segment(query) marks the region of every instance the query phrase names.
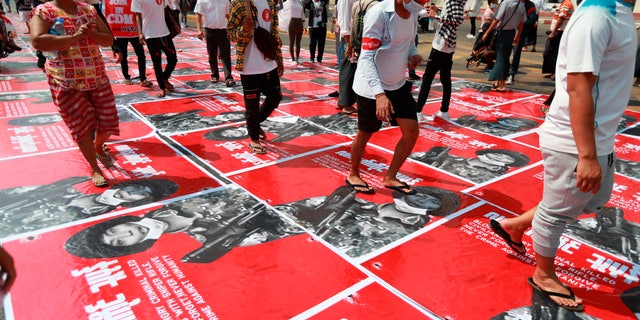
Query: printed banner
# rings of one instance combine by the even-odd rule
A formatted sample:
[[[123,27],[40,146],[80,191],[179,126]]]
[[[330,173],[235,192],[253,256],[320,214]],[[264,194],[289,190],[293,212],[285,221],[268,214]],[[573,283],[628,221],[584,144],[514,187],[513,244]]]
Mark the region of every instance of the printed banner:
[[[281,319],[293,317],[350,287],[365,278],[364,274],[297,227],[284,220],[258,200],[239,188],[218,188],[204,194],[129,214],[77,225],[9,242],[3,245],[14,254],[16,265],[21,274],[11,292],[13,313],[17,319],[41,319],[53,317],[80,319]]]

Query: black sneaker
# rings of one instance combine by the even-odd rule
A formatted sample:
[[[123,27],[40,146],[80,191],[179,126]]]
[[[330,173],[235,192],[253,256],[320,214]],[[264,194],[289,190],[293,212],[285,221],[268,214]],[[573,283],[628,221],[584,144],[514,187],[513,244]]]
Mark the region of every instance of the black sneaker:
[[[328,94],[329,97],[335,97],[333,98],[338,97],[339,97],[339,93],[338,91],[334,91],[334,92]]]
[[[409,77],[410,80],[420,80],[421,78],[421,77],[415,74],[410,74]]]

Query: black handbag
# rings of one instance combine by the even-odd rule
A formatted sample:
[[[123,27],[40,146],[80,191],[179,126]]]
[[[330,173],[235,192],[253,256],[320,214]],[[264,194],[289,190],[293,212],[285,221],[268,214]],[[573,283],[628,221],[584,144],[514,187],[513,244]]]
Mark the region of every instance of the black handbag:
[[[278,45],[277,41],[270,31],[258,26],[254,31],[254,41],[257,48],[261,51],[265,58],[272,60],[276,60],[277,54]]]
[[[177,35],[181,33],[181,28],[179,24],[175,19],[171,11],[167,5],[164,9],[165,21],[170,33],[170,35],[169,35],[171,39],[175,38]]]

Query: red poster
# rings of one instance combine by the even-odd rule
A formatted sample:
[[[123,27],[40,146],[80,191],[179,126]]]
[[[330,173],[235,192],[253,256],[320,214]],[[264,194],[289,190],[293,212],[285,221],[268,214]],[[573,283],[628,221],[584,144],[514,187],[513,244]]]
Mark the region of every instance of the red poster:
[[[265,201],[266,201],[314,234],[328,242],[335,250],[353,258],[361,258],[367,255],[375,255],[381,248],[405,237],[433,222],[475,203],[476,199],[458,192],[469,184],[433,170],[426,169],[415,163],[405,163],[398,175],[399,179],[413,186],[418,192],[414,195],[405,195],[383,187],[382,181],[392,154],[373,148],[367,151],[361,165],[361,177],[376,190],[375,194],[369,195],[358,193],[346,186],[345,179],[350,167],[348,147],[339,147],[282,162],[277,165],[267,166],[228,177]]]
[[[283,94],[290,95],[294,101],[303,101],[317,99],[326,97],[330,93],[336,90],[336,86],[327,86],[322,84],[318,84],[310,81],[298,82],[286,82],[282,81],[281,84]]]
[[[109,144],[110,152],[115,161],[114,167],[102,167],[105,177],[111,182],[107,188],[98,188],[93,186],[90,179],[88,165],[78,150],[65,151],[1,161],[0,174],[4,179],[0,180],[0,202],[3,214],[0,218],[0,234],[8,236],[50,227],[77,220],[148,204],[153,202],[185,195],[219,186],[218,182],[165,144],[157,138],[148,138],[137,141],[120,142]]]
[[[53,104],[50,91],[46,90],[47,91],[36,91],[24,92],[17,94],[4,94],[0,95],[0,117],[13,117],[57,112],[57,107]]]
[[[272,116],[261,124],[267,136],[266,140],[262,142],[269,152],[263,155],[253,154],[248,147],[249,137],[245,124],[237,124],[173,136],[174,140],[220,171],[225,174],[268,164],[305,153],[347,142],[350,138],[316,125],[302,118],[288,116],[284,116],[276,111]]]
[[[640,180],[640,138],[620,134],[616,136],[615,145],[615,151],[617,159],[616,164],[616,172],[626,176]]]
[[[497,178],[539,161],[541,156],[539,151],[530,147],[468,129],[436,118],[435,122],[420,123],[420,136],[409,158],[436,168],[475,183],[483,183]],[[370,143],[377,144],[392,151],[401,134],[398,127],[394,127],[376,134],[371,138]]]
[[[216,127],[223,124],[245,122],[245,112],[243,98],[241,94],[235,93],[202,95],[196,97],[177,99],[168,104],[164,101],[151,101],[139,103],[133,103],[132,107],[142,114],[155,128],[164,134],[175,134],[179,132],[183,132]]]
[[[423,234],[412,241],[403,244],[364,263],[365,267],[424,307],[435,312],[440,317],[454,319],[487,319],[508,313],[518,314],[525,319],[540,319],[541,312],[558,319],[571,316],[548,299],[532,291],[526,281],[534,271],[531,241],[527,234],[524,240],[528,252],[525,256],[515,254],[505,245],[503,240],[492,232],[488,224],[489,219],[501,219],[512,215],[488,204],[474,209]],[[637,295],[632,295],[638,284],[638,265],[616,258],[608,253],[568,235],[562,238],[556,261],[557,271],[561,279],[572,287],[574,292],[584,300],[586,314],[601,319],[630,319],[637,308]],[[622,295],[629,296],[632,302],[625,304],[622,299]],[[507,317],[497,319],[513,319]]]
[[[395,295],[377,283],[373,283],[355,292],[348,292],[348,295],[329,307],[310,317],[305,317],[304,319],[320,320],[325,319],[329,320],[334,319],[383,319],[390,320],[419,319],[432,319],[422,310],[418,309],[399,297]]]
[[[46,79],[44,73],[40,72],[38,73],[20,74],[8,75],[0,74],[0,93],[12,93],[24,91],[43,90],[49,90],[49,86]]]
[[[239,188],[218,188],[207,193],[128,214],[76,225],[3,244],[14,256],[17,268],[21,274],[11,292],[11,302],[15,319],[41,319],[61,316],[72,319],[93,318],[112,319],[117,318],[140,319],[281,319],[293,317],[365,279],[363,273],[296,226],[284,220],[258,200]]]
[[[547,99],[547,95],[535,95],[526,98],[515,101],[510,101],[499,106],[501,111],[526,116],[543,120],[547,111],[548,111],[549,106],[542,104]]]

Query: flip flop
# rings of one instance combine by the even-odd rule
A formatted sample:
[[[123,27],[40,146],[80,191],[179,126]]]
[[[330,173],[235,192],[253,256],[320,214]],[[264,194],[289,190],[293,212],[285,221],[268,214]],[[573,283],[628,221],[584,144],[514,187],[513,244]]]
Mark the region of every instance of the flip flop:
[[[167,90],[171,92],[175,91],[175,89],[174,85],[169,82],[167,79],[165,82],[166,90]]]
[[[407,184],[403,182],[402,185],[398,186],[385,186],[385,188],[391,189],[397,191],[398,191],[406,195],[413,195],[417,193],[417,191]],[[406,190],[411,190],[409,191],[404,191]]]
[[[526,248],[522,242],[519,243],[512,240],[510,235],[502,228],[500,224],[497,220],[491,219],[489,224],[493,232],[502,238],[513,251],[517,253],[522,255],[526,254]]]
[[[104,187],[108,185],[108,181],[101,175],[98,177],[96,177],[92,175],[92,183],[97,187]]]
[[[101,156],[97,153],[96,152],[96,157],[103,165],[108,166],[112,166],[113,164],[113,160],[108,153],[105,153],[105,156]]]
[[[356,192],[366,194],[371,194],[375,193],[375,189],[374,189],[366,183],[362,184],[353,184],[347,179],[345,179],[345,181],[346,185]],[[367,190],[359,190],[355,188],[362,188]]]
[[[563,286],[569,291],[569,295],[556,292],[547,291],[542,289],[534,282],[533,278],[529,277],[527,280],[529,285],[535,290],[540,292],[552,302],[558,306],[567,310],[576,312],[580,312],[584,311],[584,305],[581,303],[576,306],[568,306],[560,305],[550,298],[553,296],[573,300],[575,301],[575,295],[572,290],[567,285]]]
[[[248,145],[251,151],[255,154],[266,154],[267,152],[267,150],[263,147],[265,146],[259,145],[252,145],[250,142]]]

